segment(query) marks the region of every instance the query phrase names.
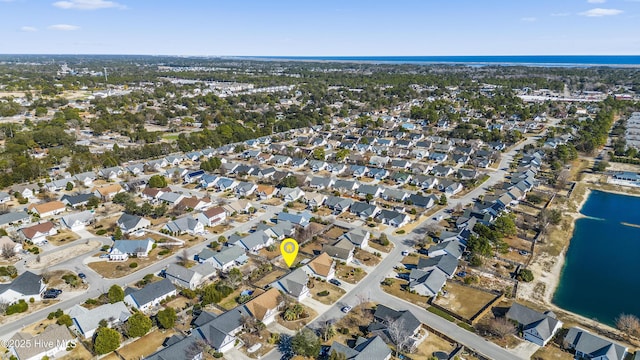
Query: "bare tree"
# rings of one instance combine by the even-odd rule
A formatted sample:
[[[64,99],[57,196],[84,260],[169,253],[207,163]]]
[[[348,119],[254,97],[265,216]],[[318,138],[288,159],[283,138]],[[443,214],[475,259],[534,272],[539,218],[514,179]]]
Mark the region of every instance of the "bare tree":
[[[334,326],[332,322],[330,321],[326,321],[319,329],[321,337],[323,341],[327,341],[331,339],[332,337],[336,335],[336,331]]]
[[[621,331],[627,336],[636,336],[640,335],[640,320],[635,315],[629,314],[620,314],[616,319],[616,327]]]
[[[185,352],[185,358],[188,359],[192,359],[198,355],[201,354],[207,350],[209,346],[205,341],[202,340],[198,340],[194,342],[184,350]]]
[[[9,305],[9,303],[2,301],[0,301],[0,314],[4,315],[6,310]]]
[[[463,207],[462,203],[458,203],[455,207],[455,211],[459,213],[463,211],[464,207]]]
[[[39,263],[41,262],[41,258],[39,254],[38,254],[36,258],[36,262]]]
[[[559,189],[563,189],[566,185],[570,175],[570,171],[568,169],[564,169],[559,172],[559,173],[556,179],[556,188]]]
[[[51,278],[52,275],[50,270],[47,268],[45,268],[41,274],[42,279],[44,283],[48,283]]]
[[[443,227],[437,223],[433,222],[431,222],[425,226],[425,229],[429,235],[436,235],[440,233],[443,229]]]
[[[186,249],[184,249],[179,257],[181,265],[185,266],[186,267],[188,265],[189,261],[189,257],[188,253]]]
[[[7,243],[3,245],[1,251],[2,255],[5,259],[9,259],[16,255],[15,247],[16,246],[8,243]]]
[[[488,329],[492,334],[501,338],[504,338],[509,335],[515,334],[516,328],[514,324],[507,319],[503,317],[499,318],[494,318],[489,321],[488,325]]]
[[[387,327],[387,332],[391,341],[395,344],[396,348],[396,356],[404,352],[409,350],[408,346],[410,342],[410,337],[412,334],[406,329],[404,319],[393,319],[390,318],[386,319]]]

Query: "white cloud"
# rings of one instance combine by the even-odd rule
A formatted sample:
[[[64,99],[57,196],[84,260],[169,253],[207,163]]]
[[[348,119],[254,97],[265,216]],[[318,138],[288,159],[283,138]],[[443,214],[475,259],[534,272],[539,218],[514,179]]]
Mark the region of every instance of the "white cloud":
[[[80,29],[80,27],[75,25],[63,24],[55,24],[57,25],[52,25],[48,27],[50,30],[65,31],[74,31]]]
[[[617,9],[616,9],[594,8],[584,12],[579,13],[579,15],[589,17],[593,17],[614,16],[623,13],[623,11],[618,9]]]
[[[607,1],[605,0],[587,0],[587,3],[596,4],[604,3]]]
[[[26,32],[36,32],[37,30],[37,28],[30,26],[22,26],[20,29],[21,31]]]
[[[537,18],[535,17],[524,17],[520,19],[522,20],[520,21],[529,22],[533,22],[537,21]]]
[[[569,16],[572,14],[568,13],[552,13],[551,16],[554,17],[564,17]]]
[[[53,6],[63,9],[91,10],[103,9],[110,8],[115,8],[124,9],[127,7],[114,1],[100,0],[65,0],[61,1],[53,2]]]

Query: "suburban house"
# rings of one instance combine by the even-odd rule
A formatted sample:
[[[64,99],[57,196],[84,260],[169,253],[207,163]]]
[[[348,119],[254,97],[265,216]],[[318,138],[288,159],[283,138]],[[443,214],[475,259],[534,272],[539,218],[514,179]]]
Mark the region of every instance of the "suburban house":
[[[244,213],[248,213],[251,208],[253,207],[252,203],[245,199],[240,199],[238,200],[233,202],[229,204],[223,206],[223,207],[227,213],[227,215],[231,215],[235,213],[239,214]]]
[[[47,203],[39,204],[32,204],[28,206],[28,210],[38,215],[42,218],[57,215],[65,211],[66,207],[64,203],[60,201],[52,201]]]
[[[27,184],[25,185],[16,185],[11,188],[11,193],[13,194],[17,193],[24,198],[29,199],[33,199],[38,191],[39,189],[38,185],[32,184]]]
[[[344,198],[337,196],[328,196],[325,202],[325,206],[332,210],[333,214],[337,215],[341,214],[349,209],[354,202],[354,200],[349,198]]]
[[[144,358],[146,360],[162,360],[173,359],[196,360],[203,360],[203,352],[199,347],[198,339],[194,336],[183,337],[183,336],[174,335],[164,342],[165,347]]]
[[[506,318],[516,322],[523,334],[524,339],[533,343],[539,346],[545,346],[553,337],[557,331],[561,328],[563,323],[557,319],[554,313],[550,311],[543,313],[534,310],[514,302],[506,314]]]
[[[201,324],[191,332],[196,338],[204,341],[215,350],[223,353],[230,350],[234,347],[236,339],[236,335],[242,330],[242,318],[245,316],[250,316],[243,305],[241,305],[235,308],[217,316],[211,313],[203,312],[196,320],[196,324]],[[212,320],[202,324],[201,317]]]
[[[441,271],[446,274],[449,279],[453,278],[456,272],[458,264],[458,259],[448,254],[427,258],[420,258],[417,265],[416,264],[416,269],[427,271],[437,269]]]
[[[335,353],[344,355],[344,359],[349,360],[387,360],[391,359],[392,351],[379,336],[375,336],[368,338],[358,337],[353,348],[347,346],[335,341],[332,344],[328,352],[330,354]]]
[[[153,307],[159,305],[161,301],[169,297],[177,294],[177,289],[169,279],[164,279],[160,281],[147,284],[144,288],[140,289],[126,288],[124,302],[130,306],[144,312],[148,311]]]
[[[395,323],[402,327],[401,334],[409,338],[406,350],[415,349],[427,336],[426,332],[422,333],[422,324],[412,312],[408,310],[398,311],[381,304],[376,307],[374,314],[374,321],[368,327],[368,333],[379,336],[387,343],[393,344],[392,336],[388,332],[388,328],[391,323]]]
[[[318,277],[324,280],[332,280],[335,276],[335,261],[326,253],[324,252],[306,264],[303,268],[308,275],[312,277]]]
[[[247,251],[255,253],[261,249],[269,246],[273,244],[274,242],[273,238],[265,233],[264,231],[256,231],[238,240],[234,245],[240,246],[247,250]]]
[[[199,263],[208,263],[214,266],[214,268],[218,269],[224,273],[232,267],[242,265],[248,261],[245,248],[241,246],[231,246],[229,247],[223,247],[221,251],[217,252],[204,248],[197,256]]]
[[[261,294],[244,304],[245,310],[252,316],[266,325],[268,325],[275,321],[276,316],[284,302],[281,294],[276,288],[272,288]]]
[[[349,211],[362,219],[373,218],[379,213],[380,209],[376,205],[363,202],[354,202],[350,207]]]
[[[307,286],[308,282],[308,276],[304,270],[299,268],[270,284],[271,287],[281,291],[286,294],[294,298],[298,301],[302,301],[306,297],[310,296],[310,292]]]
[[[214,207],[200,213],[196,214],[196,219],[200,222],[209,227],[213,227],[223,223],[227,219],[227,215],[223,207]]]
[[[407,214],[401,213],[395,211],[383,209],[376,217],[384,224],[396,227],[401,227],[405,225],[409,222],[410,218]]]
[[[31,222],[31,216],[25,211],[17,211],[13,212],[10,212],[0,215],[0,227],[5,228],[9,226],[14,226],[23,224],[27,224]]]
[[[182,210],[188,210],[186,211],[193,210],[200,211],[209,208],[212,204],[211,199],[207,196],[200,198],[196,196],[190,197],[184,197],[176,204],[176,208]]]
[[[202,175],[199,182],[201,187],[206,189],[209,188],[216,186],[217,183],[220,178],[218,176],[209,174],[205,174],[203,175]]]
[[[196,219],[190,216],[186,216],[181,218],[171,221],[164,225],[162,229],[169,232],[170,234],[179,235],[187,233],[187,234],[194,235],[205,233],[204,224]]]
[[[409,289],[421,295],[431,297],[436,296],[445,284],[447,279],[447,275],[436,267],[430,270],[426,270],[412,269],[409,276],[410,281],[409,284]]]
[[[49,221],[41,223],[27,227],[21,228],[18,232],[24,240],[28,240],[37,245],[41,244],[45,241],[47,236],[51,236],[57,234],[58,231],[53,223]]]
[[[131,314],[124,302],[120,301],[112,304],[105,304],[92,309],[88,309],[79,305],[75,305],[68,313],[73,322],[71,329],[85,339],[91,339],[95,332],[99,327],[100,320],[106,320],[109,326],[112,326],[124,323],[131,315]]]
[[[460,259],[465,248],[464,244],[463,244],[458,240],[453,240],[449,241],[446,241],[433,245],[427,250],[429,257],[435,257],[448,254],[452,256],[457,259]]]
[[[63,216],[61,219],[61,224],[73,231],[76,231],[84,229],[86,225],[90,224],[94,219],[94,213],[88,210],[86,210],[79,213],[75,213]]]
[[[236,193],[239,197],[252,195],[257,189],[257,185],[251,182],[240,182],[236,188],[235,189]]]
[[[295,201],[303,197],[305,193],[305,192],[298,187],[292,188],[291,188],[284,187],[279,190],[279,196],[282,197],[285,202],[290,202]]]
[[[354,228],[345,233],[338,238],[338,240],[346,239],[347,240],[360,249],[364,249],[368,248],[368,242],[371,236],[370,232],[362,228],[358,227],[359,228]]]
[[[158,201],[159,201],[171,206],[174,206],[181,202],[184,197],[184,195],[182,194],[170,191],[166,191],[158,195]]]
[[[160,197],[163,193],[172,191],[168,187],[166,188],[146,188],[141,192],[141,196],[143,200],[148,201],[154,203],[159,200]]]
[[[624,360],[627,354],[628,348],[602,337],[592,334],[587,331],[577,327],[571,327],[564,338],[564,347],[575,351],[575,359],[611,360]]]
[[[125,192],[121,185],[116,183],[98,188],[94,188],[92,191],[95,196],[105,201],[109,201],[110,200],[117,194],[121,192]]]
[[[183,178],[184,182],[188,183],[192,183],[196,182],[205,174],[205,170],[196,170],[190,172],[183,176]]]
[[[327,196],[323,194],[312,192],[308,192],[304,195],[303,199],[306,204],[307,204],[309,209],[312,209],[323,205],[327,198]]]
[[[307,211],[304,211],[296,214],[292,213],[279,212],[277,216],[277,222],[286,221],[305,228],[310,224],[311,217],[312,219],[312,214]]]
[[[0,204],[8,203],[7,202],[11,200],[11,195],[6,192],[0,192]]]
[[[343,239],[332,245],[324,244],[321,250],[326,253],[330,256],[334,258],[348,263],[353,260],[354,251],[355,247],[349,240]]]
[[[10,304],[17,302],[20,300],[29,301],[30,298],[39,299],[46,286],[42,280],[42,276],[26,271],[7,284],[0,284],[0,302]]]
[[[116,240],[113,245],[109,253],[109,261],[126,261],[130,257],[139,257],[143,258],[148,256],[148,253],[152,250],[154,242],[152,239],[146,239],[142,240]]]
[[[69,344],[75,344],[76,340],[65,325],[51,324],[45,328],[43,332],[34,336],[31,333],[21,332],[16,333],[7,343],[15,345],[9,347],[9,352],[19,360],[36,360],[46,358],[53,358],[58,356],[67,351]],[[31,344],[31,346],[26,346],[23,344]]]
[[[212,278],[216,270],[212,264],[208,263],[201,263],[191,268],[187,268],[178,264],[169,264],[163,273],[165,278],[169,280],[174,284],[183,288],[187,288],[194,290],[200,285],[209,279]]]
[[[88,194],[65,195],[64,194],[60,200],[67,205],[68,205],[75,208],[78,207],[82,206],[86,206],[91,198],[95,196],[95,195],[91,193],[86,193]]]
[[[151,225],[150,221],[142,217],[135,215],[131,215],[124,212],[118,220],[117,220],[116,224],[122,231],[125,234],[133,233],[145,228],[149,227]]]
[[[115,167],[105,168],[98,171],[98,175],[102,178],[109,180],[114,180],[121,176],[124,172],[122,168],[118,166]]]
[[[276,187],[269,185],[262,184],[258,185],[255,191],[257,196],[262,200],[268,199],[272,198],[275,194],[277,194],[278,189]]]

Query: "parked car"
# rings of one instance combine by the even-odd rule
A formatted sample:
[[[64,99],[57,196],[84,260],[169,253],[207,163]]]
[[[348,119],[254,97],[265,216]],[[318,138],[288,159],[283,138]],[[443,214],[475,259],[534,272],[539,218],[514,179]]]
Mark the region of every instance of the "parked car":
[[[329,282],[330,283],[337,286],[341,286],[341,282],[339,280],[335,279],[330,279]]]
[[[349,313],[347,312],[351,311],[352,307],[347,305],[348,306],[345,306],[340,310],[344,313]]]
[[[43,297],[43,298],[48,299],[54,299],[58,297],[62,292],[62,290],[56,289],[48,289],[44,292]]]
[[[402,250],[402,256],[407,256],[409,255],[409,251],[408,250],[404,250],[403,252]]]
[[[78,277],[81,279],[85,279],[86,277],[87,276],[83,273],[78,273]]]

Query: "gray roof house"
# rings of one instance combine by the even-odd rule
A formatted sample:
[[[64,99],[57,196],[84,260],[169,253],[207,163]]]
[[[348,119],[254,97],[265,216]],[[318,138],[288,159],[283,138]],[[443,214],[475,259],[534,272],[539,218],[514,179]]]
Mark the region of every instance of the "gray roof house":
[[[10,304],[23,300],[27,301],[31,298],[39,299],[41,294],[45,289],[45,285],[42,280],[42,276],[26,271],[14,279],[11,283],[5,284],[0,284],[0,302]]]
[[[359,185],[357,182],[348,180],[340,180],[340,179],[335,182],[333,188],[341,192],[348,191],[354,191],[358,189]]]
[[[204,233],[204,224],[194,218],[190,216],[186,216],[167,223],[163,228],[173,234],[182,234],[187,233],[192,235]]]
[[[453,241],[448,241],[442,242],[432,246],[428,250],[428,255],[431,257],[436,257],[436,256],[448,254],[452,256],[457,259],[461,257],[465,247],[460,241],[456,240],[451,240]]]
[[[421,333],[422,324],[412,312],[407,310],[398,311],[381,304],[376,307],[374,315],[374,322],[369,325],[367,330],[371,334],[380,336],[385,342],[393,344],[391,337],[387,330],[390,322],[395,322],[402,327],[401,331],[409,340],[404,350],[407,351],[416,348],[427,336]]]
[[[341,214],[350,208],[354,202],[354,200],[350,198],[345,198],[334,196],[329,196],[325,201],[325,206],[332,210],[335,215]]]
[[[331,346],[328,353],[330,354],[334,352],[337,354],[343,354],[346,360],[387,360],[391,359],[392,351],[378,335],[373,337],[367,338],[358,337],[356,341],[355,346],[351,348],[338,342],[334,341]]]
[[[123,213],[116,223],[119,226],[123,233],[131,233],[147,227],[151,225],[150,221],[140,216]]]
[[[274,240],[268,235],[262,231],[257,231],[240,239],[235,245],[242,247],[248,251],[252,252],[256,252],[263,248],[273,244]]]
[[[61,355],[65,353],[69,343],[75,344],[76,340],[65,325],[52,324],[46,327],[40,334],[32,335],[31,333],[19,332],[12,336],[8,343],[13,345],[9,349],[12,356],[21,360],[31,360],[47,358],[57,358],[57,355]],[[32,344],[26,346],[24,344]]]
[[[215,274],[216,268],[210,263],[207,262],[188,268],[178,264],[169,264],[164,271],[164,277],[176,285],[185,288],[193,290]]]
[[[146,257],[151,250],[155,240],[148,238],[150,239],[138,240],[116,240],[113,245],[110,251],[109,256],[109,260],[114,261],[123,261],[128,260],[129,256]]]
[[[383,209],[376,217],[384,224],[396,227],[401,227],[408,223],[409,219],[408,215],[394,211],[390,210]]]
[[[359,248],[364,249],[368,247],[368,242],[371,236],[370,232],[362,228],[358,227],[350,230],[338,238],[340,240],[345,239],[349,241],[354,245]]]
[[[161,301],[170,296],[176,295],[177,289],[169,279],[163,279],[163,280],[151,283],[139,290],[130,288],[125,289],[125,295],[124,302],[131,306],[144,312],[159,304]]]
[[[66,194],[62,196],[61,201],[67,205],[74,207],[83,206],[81,205],[86,205],[91,198],[95,196],[93,193],[84,193],[86,194],[66,195]]]
[[[69,312],[73,322],[72,329],[84,338],[91,338],[99,326],[100,321],[104,319],[112,326],[118,324],[123,323],[132,315],[123,301],[110,304],[105,304],[92,309],[88,309],[79,305],[75,305]]]
[[[198,339],[194,336],[190,336],[182,338],[176,337],[174,334],[175,341],[173,341],[165,347],[148,356],[144,357],[145,360],[169,360],[173,359],[196,360],[201,360],[203,355],[202,350],[199,350]]]
[[[354,202],[350,208],[350,212],[358,216],[363,219],[376,216],[380,210],[376,205],[363,202]]]
[[[602,337],[592,334],[587,331],[577,327],[572,327],[569,330],[564,339],[565,346],[576,351],[575,358],[606,360],[623,360],[627,354],[628,348]]]
[[[426,270],[412,269],[409,276],[410,279],[409,288],[419,294],[426,296],[432,297],[437,295],[446,282],[447,278],[446,274],[437,268],[434,268],[430,270]]]
[[[299,268],[286,275],[281,278],[270,284],[271,287],[275,288],[296,299],[299,301],[301,301],[310,295],[309,288],[307,287],[308,281],[308,274],[301,268]]]
[[[416,268],[420,270],[430,270],[436,268],[440,270],[447,275],[448,278],[452,278],[456,271],[458,264],[458,259],[448,254],[444,254],[446,255],[442,255],[426,259],[424,258],[420,258]]]
[[[198,261],[211,264],[216,268],[222,271],[226,271],[230,268],[237,265],[242,265],[248,261],[245,248],[241,246],[232,246],[228,247],[224,247],[221,251],[217,252],[207,249],[203,249],[198,255]]]
[[[61,223],[68,228],[74,231],[77,230],[82,229],[88,224],[92,222],[94,218],[94,213],[89,210],[84,211],[63,216],[61,219]]]
[[[553,312],[549,311],[542,313],[539,312],[514,302],[506,314],[506,318],[517,322],[523,333],[524,339],[540,346],[544,346],[552,339],[555,334],[562,326],[562,322],[558,320]]]
[[[13,212],[10,212],[0,215],[0,227],[4,227],[12,225],[21,224],[27,224],[31,222],[31,216],[27,212],[23,211],[17,211]]]
[[[347,263],[353,260],[354,251],[355,247],[348,239],[342,239],[331,245],[326,244],[322,246],[322,251],[327,253],[330,256],[337,259],[347,262]]]
[[[235,335],[242,329],[242,317],[251,315],[244,309],[244,306],[239,306],[222,314],[221,314],[193,330],[192,333],[197,339],[203,340],[214,349],[220,352],[225,352],[233,348],[236,339]]]

